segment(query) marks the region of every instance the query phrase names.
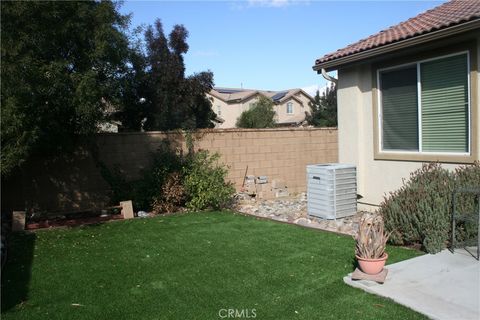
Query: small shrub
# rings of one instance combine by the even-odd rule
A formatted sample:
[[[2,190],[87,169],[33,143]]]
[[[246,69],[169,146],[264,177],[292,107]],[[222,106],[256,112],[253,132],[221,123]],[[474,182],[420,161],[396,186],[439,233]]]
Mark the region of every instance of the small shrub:
[[[417,243],[422,244],[426,252],[435,253],[439,251],[444,247],[449,235],[450,223],[450,213],[451,193],[453,189],[453,175],[437,163],[424,164],[420,169],[411,173],[409,180],[404,182],[402,187],[385,198],[380,207],[380,213],[383,215],[386,229],[391,232],[390,240],[395,244],[413,244]]]
[[[201,210],[209,208],[218,209],[226,206],[235,191],[231,183],[224,182],[228,171],[225,166],[218,164],[219,154],[210,155],[207,151],[200,151],[191,156],[190,162],[188,166],[184,167],[184,185],[187,196],[187,200],[186,204],[189,209],[196,210]]]
[[[141,178],[134,181],[127,181],[125,176],[117,166],[110,170],[105,164],[101,163],[101,174],[110,187],[111,191],[110,200],[112,204],[118,204],[118,202],[131,199],[135,210],[151,210],[154,202],[162,192],[162,187],[171,173],[181,171],[185,161],[181,153],[177,150],[171,147],[168,141],[164,141],[157,152],[152,155],[152,164],[141,173]]]
[[[165,145],[154,154],[152,164],[149,168],[143,171],[142,178],[134,183],[134,189],[133,202],[136,209],[143,210],[151,210],[154,202],[162,192],[162,187],[166,182],[170,174],[174,172],[180,172],[184,164],[183,156],[176,150],[167,145]]]
[[[178,172],[174,172],[169,175],[165,183],[161,189],[161,194],[156,197],[153,203],[153,209],[152,211],[156,214],[167,213],[171,213],[177,211],[184,204],[185,198],[185,192],[184,188],[181,174]]]
[[[402,187],[396,191],[392,192],[384,198],[379,211],[383,215],[386,229],[391,232],[390,241],[395,244],[421,244],[426,252],[433,253],[438,252],[444,248],[450,239],[451,231],[452,199],[453,190],[460,187],[480,187],[480,165],[477,161],[474,165],[461,166],[452,172],[443,168],[437,163],[426,164],[411,174],[409,180],[404,182]],[[457,213],[473,213],[475,206],[474,196],[470,195],[462,195],[457,198],[456,205]],[[477,227],[460,221],[456,227],[457,240],[462,241],[468,238],[474,237],[477,231]]]

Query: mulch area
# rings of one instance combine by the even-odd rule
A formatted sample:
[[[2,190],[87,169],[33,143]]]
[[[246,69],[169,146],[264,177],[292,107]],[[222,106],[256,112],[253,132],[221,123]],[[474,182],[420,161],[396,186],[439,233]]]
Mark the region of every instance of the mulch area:
[[[123,215],[119,214],[114,215],[102,216],[70,219],[49,219],[38,221],[32,222],[28,222],[25,227],[25,230],[33,230],[46,228],[61,227],[70,227],[84,225],[96,224],[113,220],[120,220],[124,219]]]

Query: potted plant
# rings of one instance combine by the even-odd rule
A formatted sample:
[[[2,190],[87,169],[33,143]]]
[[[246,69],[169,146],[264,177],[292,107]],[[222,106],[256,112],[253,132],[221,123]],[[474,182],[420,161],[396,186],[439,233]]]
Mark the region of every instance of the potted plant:
[[[382,271],[388,256],[388,255],[385,251],[387,241],[390,235],[385,233],[384,228],[384,224],[382,216],[378,214],[364,214],[360,219],[358,232],[355,237],[356,243],[356,247],[355,254],[361,271],[367,274],[374,275],[379,273]]]

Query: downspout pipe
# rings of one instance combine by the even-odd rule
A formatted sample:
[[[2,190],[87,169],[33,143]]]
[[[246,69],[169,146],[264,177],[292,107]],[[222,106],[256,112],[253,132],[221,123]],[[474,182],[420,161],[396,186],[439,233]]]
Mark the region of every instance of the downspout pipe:
[[[321,72],[322,76],[328,81],[330,81],[334,83],[336,84],[334,85],[336,85],[338,81],[339,80],[329,75],[323,67],[321,70]]]

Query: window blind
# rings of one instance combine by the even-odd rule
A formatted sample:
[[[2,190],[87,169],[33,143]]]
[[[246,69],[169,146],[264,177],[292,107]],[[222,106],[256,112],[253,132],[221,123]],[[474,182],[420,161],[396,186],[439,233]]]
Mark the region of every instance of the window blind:
[[[382,108],[383,150],[402,150],[415,151],[419,148],[418,144],[419,140],[418,135],[418,114],[417,69],[416,64],[410,67],[397,70],[385,71],[380,74]]]
[[[422,148],[423,151],[438,152],[468,152],[468,106],[467,55],[465,54],[427,62],[420,63],[421,85]]]

